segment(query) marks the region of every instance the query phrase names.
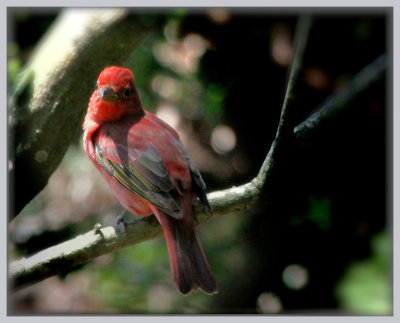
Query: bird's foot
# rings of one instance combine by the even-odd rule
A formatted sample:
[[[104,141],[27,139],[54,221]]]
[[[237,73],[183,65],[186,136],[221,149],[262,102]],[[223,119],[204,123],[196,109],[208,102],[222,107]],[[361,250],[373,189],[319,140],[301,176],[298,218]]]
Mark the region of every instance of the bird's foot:
[[[124,218],[123,220],[123,215],[119,215],[117,218],[117,225],[120,225],[122,228],[124,233],[125,232],[127,231],[127,222],[125,222]]]

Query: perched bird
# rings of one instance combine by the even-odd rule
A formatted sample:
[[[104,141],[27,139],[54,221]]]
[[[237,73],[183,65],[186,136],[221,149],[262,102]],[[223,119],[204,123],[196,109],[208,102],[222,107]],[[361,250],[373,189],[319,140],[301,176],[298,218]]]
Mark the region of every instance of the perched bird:
[[[110,187],[122,205],[131,212],[144,216],[155,214],[163,230],[169,253],[172,277],[181,293],[186,294],[193,290],[201,289],[208,294],[217,294],[217,285],[205,255],[197,232],[192,213],[192,204],[196,194],[208,213],[212,214],[205,192],[205,184],[197,168],[183,146],[176,131],[167,124],[143,108],[134,84],[134,75],[129,69],[113,66],[104,69],[99,76],[96,88],[91,97],[84,121],[84,149],[91,160],[107,181]]]

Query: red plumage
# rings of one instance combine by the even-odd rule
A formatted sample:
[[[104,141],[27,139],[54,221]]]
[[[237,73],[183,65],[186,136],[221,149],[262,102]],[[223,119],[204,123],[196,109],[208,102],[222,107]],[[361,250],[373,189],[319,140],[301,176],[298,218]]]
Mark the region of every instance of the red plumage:
[[[168,248],[173,279],[183,295],[199,288],[210,294],[215,294],[217,290],[216,281],[210,269],[199,239],[192,215],[192,205],[195,195],[198,195],[206,210],[211,212],[204,190],[205,186],[200,174],[179,139],[178,135],[171,127],[151,113],[144,110],[134,85],[134,76],[130,70],[115,66],[104,69],[98,79],[97,87],[90,100],[84,123],[84,149],[96,167],[105,178],[113,192],[124,207],[136,214],[144,216],[155,214],[162,227]]]

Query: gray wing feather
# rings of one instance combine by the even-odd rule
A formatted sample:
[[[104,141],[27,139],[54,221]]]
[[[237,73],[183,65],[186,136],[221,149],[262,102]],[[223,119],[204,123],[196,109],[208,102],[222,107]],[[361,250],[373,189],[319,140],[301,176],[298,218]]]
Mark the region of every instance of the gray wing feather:
[[[177,144],[178,144],[182,151],[187,161],[190,171],[193,182],[194,183],[193,188],[194,191],[199,198],[202,205],[205,211],[212,217],[213,213],[208,201],[208,199],[205,191],[206,187],[205,183],[193,160],[192,160],[190,156],[179,139],[176,139]]]
[[[137,170],[145,176],[145,178],[158,187],[161,191],[168,192],[173,189],[173,185],[170,179],[167,171],[164,166],[164,165],[160,156],[157,152],[152,144],[151,144],[148,150],[143,153],[132,163]]]
[[[181,149],[187,161],[192,177],[197,185],[199,187],[203,190],[207,189],[206,188],[205,182],[203,181],[202,177],[195,164],[186,150],[180,140],[176,140],[177,143]]]
[[[95,147],[95,154],[97,162],[106,170],[108,174],[116,179],[120,184],[133,193],[148,201],[169,215],[180,220],[183,216],[181,209],[170,193],[173,187],[161,158],[152,145],[149,150],[143,153],[131,163],[116,163],[109,159],[103,152],[98,143]]]

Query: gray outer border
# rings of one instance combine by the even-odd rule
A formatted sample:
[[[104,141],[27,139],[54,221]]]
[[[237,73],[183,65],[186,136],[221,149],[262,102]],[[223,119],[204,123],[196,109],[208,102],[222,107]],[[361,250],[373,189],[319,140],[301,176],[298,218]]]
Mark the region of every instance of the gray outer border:
[[[400,292],[398,275],[400,271],[399,260],[399,238],[400,234],[398,218],[400,211],[399,199],[393,198],[399,196],[399,183],[400,175],[398,168],[400,161],[399,143],[400,131],[396,126],[400,125],[399,90],[400,86],[399,81],[400,70],[398,64],[400,32],[399,16],[400,12],[399,6],[397,1],[346,0],[326,1],[322,3],[317,0],[298,1],[238,0],[202,0],[179,1],[173,0],[138,0],[134,2],[127,0],[115,0],[111,2],[114,6],[172,7],[194,7],[199,6],[219,7],[270,7],[272,13],[292,11],[288,7],[293,7],[294,12],[298,13],[302,7],[316,7],[321,8],[326,7],[328,13],[343,13],[351,11],[351,7],[357,7],[357,12],[363,7],[393,7],[393,34],[388,31],[388,47],[393,46],[393,57],[388,55],[389,66],[393,67],[387,75],[388,88],[387,97],[388,107],[387,128],[388,162],[387,166],[388,186],[387,215],[393,214],[393,221],[387,221],[393,225],[393,316],[383,317],[338,316],[321,316],[329,313],[324,313],[320,316],[251,316],[239,315],[219,316],[134,316],[118,316],[118,319],[132,322],[132,319],[150,322],[161,320],[165,322],[187,321],[187,320],[200,322],[202,320],[220,321],[228,319],[232,322],[245,320],[251,321],[262,320],[288,322],[293,320],[311,323],[325,321],[335,322],[339,319],[344,322],[350,321],[361,322],[371,322],[394,321],[399,318]],[[6,44],[7,36],[7,7],[83,7],[106,7],[110,6],[110,1],[104,0],[91,1],[87,0],[63,0],[56,3],[50,0],[32,2],[28,0],[6,0],[1,3],[0,11],[2,40],[3,46],[0,55],[1,66],[0,93],[1,102],[7,107],[7,78],[6,74],[7,48]],[[1,174],[0,189],[0,203],[3,213],[3,230],[1,248],[2,259],[7,259],[8,222],[7,203],[7,154],[7,109],[3,107],[0,111],[0,119],[4,125],[0,139],[0,144],[2,157],[0,161]],[[9,320],[18,321],[28,319],[33,323],[54,320],[54,316],[29,316],[13,317],[7,316],[7,288],[3,288],[0,297],[1,303],[0,320]],[[73,316],[76,319],[95,322],[109,322],[110,316],[94,316]],[[7,286],[7,263],[5,260],[1,269],[1,286]],[[57,320],[66,321],[72,320],[72,316],[62,317],[58,315]],[[392,177],[394,182],[389,182]]]

